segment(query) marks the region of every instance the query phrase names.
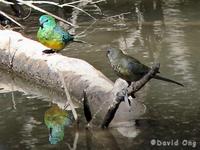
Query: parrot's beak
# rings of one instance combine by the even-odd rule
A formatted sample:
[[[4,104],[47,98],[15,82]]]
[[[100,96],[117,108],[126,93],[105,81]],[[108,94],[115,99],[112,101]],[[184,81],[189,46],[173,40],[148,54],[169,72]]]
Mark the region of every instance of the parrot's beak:
[[[40,23],[40,26],[43,30],[43,23]]]

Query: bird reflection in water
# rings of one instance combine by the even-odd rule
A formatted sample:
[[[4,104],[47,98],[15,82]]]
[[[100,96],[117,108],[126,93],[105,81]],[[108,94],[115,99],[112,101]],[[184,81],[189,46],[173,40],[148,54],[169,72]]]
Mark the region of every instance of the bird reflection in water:
[[[54,104],[45,112],[44,119],[46,125],[49,130],[49,142],[52,144],[56,144],[61,141],[63,140],[64,136],[64,130],[65,126],[68,126],[72,124],[72,114],[60,108],[57,104]]]

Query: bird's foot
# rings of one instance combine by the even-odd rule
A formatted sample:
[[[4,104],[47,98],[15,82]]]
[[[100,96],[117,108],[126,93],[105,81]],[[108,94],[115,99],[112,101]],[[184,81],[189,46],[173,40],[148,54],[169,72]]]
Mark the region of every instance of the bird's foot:
[[[131,93],[130,95],[132,98],[136,98],[134,94],[135,93]]]
[[[41,51],[46,54],[51,54],[56,52],[52,49],[48,49]]]
[[[127,81],[128,85],[128,89],[130,86],[133,86],[131,85],[135,83],[128,81]],[[129,94],[132,98],[136,98],[133,92]]]

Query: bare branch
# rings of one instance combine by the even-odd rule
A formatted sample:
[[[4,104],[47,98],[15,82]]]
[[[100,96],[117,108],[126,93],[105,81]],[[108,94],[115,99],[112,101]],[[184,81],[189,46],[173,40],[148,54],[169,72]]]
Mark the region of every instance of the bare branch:
[[[132,13],[130,12],[127,12],[123,13],[111,16],[107,17],[108,18],[117,18],[115,17],[120,18],[122,16],[127,15]]]
[[[0,0],[0,2],[5,3],[3,4],[14,5],[14,3],[13,2],[9,2],[5,0]]]
[[[108,127],[110,123],[113,119],[117,110],[119,106],[122,101],[121,98],[119,100],[118,98],[114,101],[113,102],[109,107],[108,111],[105,116],[103,122],[101,126],[101,128],[107,128]]]
[[[68,4],[70,5],[79,3],[83,1],[84,0],[79,0],[77,1],[69,2]]]
[[[92,4],[96,4],[102,2],[106,2],[106,0],[97,0],[99,1],[89,2]]]
[[[16,21],[8,15],[2,11],[0,9],[0,14],[7,18],[16,24],[23,29],[25,29],[25,27],[18,22]]]
[[[63,4],[61,6],[59,3],[48,1],[31,1],[17,0],[19,4],[22,4],[41,12],[49,15],[65,23],[71,25],[69,26],[75,27],[75,25],[74,24],[59,17],[49,12],[34,5],[32,4],[48,4],[63,8],[64,7],[66,6],[71,7],[80,11],[86,14],[95,20],[97,19],[90,14],[82,9],[78,7],[73,5],[74,4],[76,4],[84,1],[81,0],[72,2]],[[1,11],[1,14],[24,29],[24,27],[13,19]],[[91,0],[87,0],[89,1],[85,1],[91,4],[94,4],[99,3],[103,1],[106,1],[104,0],[100,0],[93,2]],[[0,2],[1,2],[8,5],[14,5],[14,3],[13,2],[9,2],[5,0],[0,0]],[[30,16],[31,10],[31,8],[27,16],[23,18],[24,20],[28,18]]]
[[[83,36],[87,31],[89,29],[96,23],[96,20],[90,24],[86,29],[74,36],[77,38],[79,38]]]
[[[21,19],[25,20],[30,17],[32,10],[32,8],[30,6],[28,14],[24,17]]]
[[[84,10],[72,5],[68,4],[63,4],[61,5],[62,7],[66,6],[74,8],[82,12],[83,12],[95,20],[97,19],[85,11]]]
[[[126,89],[128,90],[128,94],[135,93],[141,89],[155,74],[159,72],[158,71],[160,66],[159,62],[158,64],[155,64],[147,74],[141,79],[138,81],[130,83],[132,84]]]
[[[25,1],[32,4],[47,4],[54,5],[59,7],[59,3],[54,2],[50,1]]]
[[[45,11],[45,10],[38,7],[29,2],[28,2],[21,0],[16,0],[19,2],[32,8],[41,12],[49,15],[59,20],[72,26],[75,27],[75,25],[57,16],[49,12]]]
[[[63,8],[64,7],[66,6],[71,7],[80,11],[81,11],[89,16],[95,20],[97,19],[82,9],[73,5],[70,3],[66,3],[61,5],[58,3],[53,2],[49,1],[25,1],[32,4],[48,4]],[[77,1],[80,2],[82,1]]]
[[[78,116],[73,104],[73,103],[70,96],[69,92],[65,83],[64,78],[62,74],[62,73],[59,72],[59,76],[64,88],[67,99],[71,108],[72,112],[73,115],[75,120],[77,121],[78,120]]]

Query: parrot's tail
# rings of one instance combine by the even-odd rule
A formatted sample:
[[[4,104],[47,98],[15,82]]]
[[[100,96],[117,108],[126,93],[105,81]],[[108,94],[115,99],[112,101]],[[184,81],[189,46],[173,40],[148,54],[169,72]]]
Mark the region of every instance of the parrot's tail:
[[[184,86],[184,85],[180,83],[170,79],[164,77],[158,76],[160,75],[155,75],[153,78],[164,81],[169,82],[182,86]]]

